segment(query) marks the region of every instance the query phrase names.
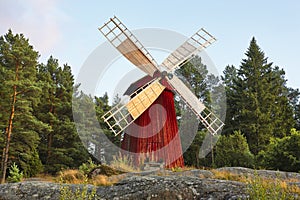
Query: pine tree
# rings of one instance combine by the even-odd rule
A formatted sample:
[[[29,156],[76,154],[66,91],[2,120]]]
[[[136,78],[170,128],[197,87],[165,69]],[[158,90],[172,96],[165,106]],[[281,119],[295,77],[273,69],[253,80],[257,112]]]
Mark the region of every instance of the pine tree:
[[[120,146],[120,135],[117,137],[108,129],[106,124],[101,117],[112,108],[108,104],[108,97],[106,93],[101,97],[93,97],[82,92],[77,91],[74,95],[73,102],[73,107],[74,117],[76,121],[76,126],[81,139],[85,147],[92,156],[102,163],[109,163],[113,158],[112,156],[116,150],[115,146]]]
[[[220,84],[219,78],[214,75],[209,73],[206,65],[202,63],[201,57],[196,56],[188,62],[182,66],[176,71],[176,75],[182,79],[190,88],[200,101],[204,103],[206,107],[210,108],[214,113],[218,114],[222,114],[221,109],[222,105],[221,104],[225,101],[222,97],[222,88]],[[210,166],[213,162],[213,154],[206,155],[209,162],[204,159],[199,159],[199,151],[203,140],[207,131],[202,123],[196,120],[196,118],[192,111],[188,109],[184,103],[180,101],[176,101],[179,98],[175,97],[175,102],[176,109],[177,115],[186,119],[185,121],[179,120],[181,141],[184,146],[190,146],[184,153],[185,164],[189,165],[200,166],[200,164],[203,164],[203,160],[205,160],[205,164],[209,163]],[[183,113],[179,113],[182,109]],[[194,141],[191,143],[189,142]]]
[[[106,93],[101,97],[94,97],[95,106],[96,114],[97,117],[101,128],[102,133],[105,135],[110,142],[117,147],[120,147],[121,137],[121,133],[117,136],[115,136],[101,117],[111,109],[111,107],[109,104],[109,99],[107,93]],[[94,137],[95,138],[94,143],[96,147],[95,156],[99,158],[100,157],[102,161],[108,162],[112,161],[113,157],[106,153],[113,151],[109,144],[105,140],[101,139],[99,134],[95,134]],[[121,101],[117,95],[114,99],[113,105],[117,105],[116,104]],[[102,154],[106,154],[105,159]]]
[[[184,82],[186,82],[191,89],[198,98],[206,104],[212,103],[211,102],[210,95],[210,91],[211,87],[209,87],[209,80],[208,82],[209,77],[209,73],[206,65],[203,64],[202,61],[201,57],[197,56],[194,57],[194,58],[185,64],[177,70],[176,71],[176,75],[180,77]],[[212,79],[216,77],[211,76],[211,80]]]
[[[57,59],[54,59],[51,55],[46,65],[40,63],[38,70],[38,78],[43,84],[43,92],[40,104],[35,109],[36,114],[41,121],[48,124],[52,128],[47,131],[40,132],[41,142],[39,149],[39,153],[43,163],[45,166],[45,171],[49,173],[55,173],[63,168],[77,167],[89,157],[79,138],[73,121],[72,108],[72,100],[74,80],[70,66],[66,65],[60,67]]]
[[[231,76],[231,80],[226,80],[226,76],[230,77],[230,71],[229,67],[225,73],[225,82],[227,86],[227,96],[229,105],[228,120],[234,121],[228,124],[232,127],[227,127],[227,129],[234,130],[240,130],[246,137],[251,151],[255,154],[264,149],[269,142],[270,137],[274,136],[279,137],[286,135],[293,126],[294,121],[293,116],[293,112],[287,97],[287,92],[286,81],[284,77],[284,71],[278,67],[272,67],[272,63],[268,63],[263,51],[259,47],[256,42],[255,38],[253,38],[246,53],[247,58],[242,60],[241,66],[237,71],[237,77],[235,78]],[[234,68],[230,69],[234,72]]]
[[[33,106],[38,104],[40,91],[39,84],[36,80],[36,71],[38,54],[29,43],[28,39],[25,38],[23,34],[18,34],[14,35],[10,29],[8,33],[0,37],[0,54],[1,92],[1,107],[0,105],[1,113],[1,129],[4,133],[5,137],[3,138],[4,144],[1,162],[2,184],[5,180],[8,164],[13,161],[17,163],[26,176],[29,176],[39,172],[43,168],[36,150],[39,142],[38,130],[47,129],[47,126],[36,118],[33,114]],[[31,166],[32,162],[36,165]]]
[[[99,160],[101,160],[101,155],[97,155],[96,151],[96,147],[98,143],[97,139],[94,137],[100,135],[99,130],[97,125],[98,121],[95,116],[95,105],[93,99],[94,98],[89,95],[84,94],[82,91],[75,90],[77,91],[74,93],[73,102],[73,111],[74,119],[76,123],[76,127],[81,140],[84,146],[88,151],[88,152]]]

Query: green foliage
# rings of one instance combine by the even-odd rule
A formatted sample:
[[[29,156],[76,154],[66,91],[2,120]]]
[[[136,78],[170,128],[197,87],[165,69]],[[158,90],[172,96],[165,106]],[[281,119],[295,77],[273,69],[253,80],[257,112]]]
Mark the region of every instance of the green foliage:
[[[31,177],[36,175],[43,171],[44,168],[40,159],[39,158],[38,152],[36,148],[32,153],[29,154],[25,152],[19,154],[19,158],[18,162],[24,173],[25,177]]]
[[[96,187],[94,186],[88,185],[87,178],[86,181],[82,184],[78,186],[75,189],[74,185],[73,188],[71,185],[65,184],[62,181],[60,184],[60,200],[75,200],[73,199],[80,200],[92,200],[97,198],[96,191]]]
[[[222,166],[231,167],[239,166],[242,167],[253,167],[254,163],[254,157],[250,151],[245,137],[238,131],[237,131],[232,134],[227,136],[220,136],[216,146],[216,153],[215,162],[217,167],[224,167]]]
[[[80,170],[83,174],[88,175],[89,172],[93,169],[98,166],[98,165],[93,162],[91,158],[89,158],[89,160],[87,162],[83,163],[79,166],[79,172]]]
[[[194,57],[194,58],[185,64],[177,70],[176,69],[176,74],[182,79],[189,84],[191,89],[198,98],[201,98],[204,103],[210,103],[211,101],[209,93],[210,85],[208,79],[209,81],[209,73],[206,65],[203,64],[202,61],[201,57],[197,56]]]
[[[299,89],[297,89],[289,88],[288,95],[288,97],[290,101],[290,103],[293,108],[294,113],[295,125],[296,130],[300,130],[300,93]]]
[[[234,66],[230,65],[232,66],[226,66],[225,70],[223,71],[224,75],[222,78],[222,80],[226,86],[225,88],[227,101],[226,112],[225,125],[222,133],[226,135],[231,134],[235,131],[238,126],[238,121],[233,118],[238,112],[239,108],[237,106],[236,101],[238,100],[235,94],[237,89],[235,85],[238,76],[237,75],[237,70]]]
[[[106,124],[101,117],[111,108],[108,104],[108,97],[106,93],[101,97],[94,97],[87,95],[82,92],[78,92],[74,95],[73,102],[73,112],[76,119],[76,127],[80,130],[78,133],[84,146],[87,148],[90,154],[102,163],[109,163],[113,159],[111,155],[113,154],[112,151],[115,148],[111,148],[111,145],[119,145],[121,136],[115,137],[113,133],[109,130]],[[104,154],[107,152],[111,152],[111,154]],[[106,136],[105,138],[103,134]]]
[[[22,34],[13,34],[10,29],[6,35],[0,37],[0,137],[0,149],[4,149],[7,143],[9,147],[9,159],[7,163],[15,162],[15,165],[25,177],[33,176],[42,171],[54,174],[62,169],[79,167],[84,174],[96,166],[91,160],[87,161],[91,154],[103,163],[111,163],[119,167],[125,168],[129,171],[133,170],[131,160],[125,157],[104,157],[105,152],[111,151],[110,143],[100,138],[100,133],[104,133],[113,144],[119,146],[122,138],[113,135],[101,118],[111,107],[108,102],[108,95],[104,93],[103,97],[92,97],[82,93],[78,89],[78,85],[74,87],[74,78],[71,71],[71,67],[67,65],[60,66],[58,60],[51,56],[45,64],[38,64],[39,54]],[[300,131],[300,114],[299,91],[286,87],[285,71],[267,62],[266,57],[253,38],[240,67],[227,66],[222,79],[226,86],[227,104],[227,115],[225,123],[224,136],[220,138],[216,150],[203,159],[199,159],[199,152],[205,133],[202,125],[196,128],[192,135],[181,129],[181,141],[185,143],[185,138],[191,137],[195,139],[184,154],[185,164],[195,166],[212,166],[214,154],[216,166],[238,166],[253,167],[253,156],[248,149],[257,156],[257,160],[261,167],[291,171],[300,171],[299,133],[295,130],[289,131],[293,126]],[[191,88],[198,98],[214,111],[219,111],[225,101],[218,96],[221,89],[218,78],[210,74],[200,57],[196,57],[177,70],[176,74],[189,83]],[[187,108],[181,101],[175,101],[177,116],[186,114],[192,116],[191,112]],[[80,119],[85,119],[77,128],[81,130],[78,137],[73,118],[73,111]],[[181,122],[179,118],[180,125],[190,130],[195,121]],[[2,172],[6,172],[3,168],[4,152],[0,154],[2,162]],[[216,101],[217,107],[211,106],[212,100]],[[114,104],[120,101],[119,97],[115,97]],[[72,102],[73,91],[75,99],[81,100]],[[13,120],[12,125],[9,129],[9,119]],[[241,131],[245,137],[240,134],[237,130]],[[96,120],[93,115],[96,110]],[[10,132],[10,142],[7,137]],[[183,109],[187,113],[180,113]],[[89,148],[89,153],[84,147]],[[97,128],[100,124],[101,130]]]
[[[184,159],[185,165],[199,167],[203,164],[204,164],[200,158],[199,159],[199,154],[200,148],[205,136],[206,132],[204,131],[198,131],[195,136],[193,141],[187,150],[183,155]]]
[[[104,133],[107,137],[114,145],[119,146],[120,146],[120,136],[118,136],[116,137],[109,129],[106,124],[101,117],[111,109],[111,106],[109,105],[109,101],[107,93],[106,93],[101,97],[94,97],[95,105],[96,115],[98,119],[100,126]],[[114,99],[113,105],[117,104],[120,100],[120,99],[117,95]]]
[[[1,82],[0,87],[0,114],[0,129],[6,132],[0,136],[5,135],[4,142],[0,144],[0,148],[4,150],[4,144],[8,153],[3,152],[4,158],[9,158],[7,163],[3,161],[6,159],[2,159],[2,172],[6,172],[5,168],[9,162],[16,162],[24,172],[26,176],[29,176],[39,172],[40,166],[30,165],[33,163],[40,163],[40,159],[36,152],[40,139],[37,132],[48,129],[48,125],[42,122],[35,116],[34,107],[39,103],[41,92],[40,83],[37,79],[36,70],[37,65],[38,53],[29,43],[29,40],[25,38],[23,34],[13,34],[10,29],[8,33],[0,37],[0,77]],[[29,158],[29,162],[25,162],[23,161]]]
[[[267,147],[266,151],[261,151],[258,156],[259,162],[260,160],[260,165],[267,168],[277,170],[288,171],[299,172],[300,170],[300,132],[293,129],[291,130],[291,134],[292,135],[281,138],[272,138],[270,143]]]
[[[39,132],[39,135],[41,139],[41,143],[39,146],[39,154],[45,167],[45,172],[54,174],[62,169],[78,167],[81,163],[86,161],[88,157],[88,153],[84,148],[77,134],[72,114],[72,100],[74,81],[70,66],[66,65],[66,64],[60,67],[57,59],[55,59],[51,56],[48,60],[46,65],[42,64],[38,65],[38,77],[42,84],[43,93],[40,102],[35,109],[37,115],[39,119],[50,126],[50,129]]]
[[[259,47],[256,42],[255,38],[253,38],[246,53],[246,58],[242,60],[240,68],[236,69],[232,66],[228,66],[224,72],[223,80],[226,85],[226,93],[228,101],[227,119],[225,129],[226,135],[234,130],[240,130],[246,136],[251,152],[257,155],[260,150],[264,150],[269,142],[270,137],[284,137],[294,125],[293,110],[288,98],[288,89],[286,86],[285,72],[277,66],[273,67],[272,63],[268,63],[263,51]]]
[[[61,186],[60,191],[60,200],[75,200],[73,199],[80,200],[91,200],[96,199],[97,195],[96,194],[96,189],[94,186],[91,190],[87,185],[83,185],[83,187],[82,188],[78,188],[74,190],[71,186],[63,185],[65,186]]]
[[[23,172],[21,172],[17,165],[15,164],[17,163],[13,163],[10,167],[9,171],[9,175],[7,179],[8,182],[14,183],[22,181],[23,177]]]
[[[300,102],[296,105],[295,106],[295,117],[296,123],[295,128],[300,131]]]
[[[201,101],[216,114],[222,114],[225,101],[223,98],[223,88],[220,83],[219,78],[215,76],[209,72],[206,65],[202,63],[201,57],[196,56],[181,67],[175,72],[177,76],[185,82],[197,97]],[[203,166],[212,166],[213,154],[209,154],[204,158],[199,159],[199,151],[203,140],[207,131],[202,123],[196,122],[196,117],[183,101],[178,101],[178,98],[175,97],[175,102],[176,114],[179,118],[179,124],[182,146],[189,146],[188,149],[183,149],[184,153],[183,155],[185,164],[186,165],[198,167]],[[191,140],[193,140],[191,144],[190,143]]]

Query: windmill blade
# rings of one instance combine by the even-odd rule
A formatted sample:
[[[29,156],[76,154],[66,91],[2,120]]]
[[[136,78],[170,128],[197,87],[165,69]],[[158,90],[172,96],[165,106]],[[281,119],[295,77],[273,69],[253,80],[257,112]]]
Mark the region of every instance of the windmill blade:
[[[109,127],[114,133],[115,135],[119,134],[131,124],[146,110],[150,107],[159,96],[165,88],[164,86],[160,84],[159,79],[151,81],[145,85],[141,88],[130,95],[131,99],[127,104],[118,104],[105,114],[102,117]]]
[[[210,111],[205,106],[191,91],[178,77],[174,76],[170,79],[168,76],[167,78],[169,82],[174,89],[180,96],[183,101],[189,106],[194,113],[200,120],[207,129],[213,135],[217,134],[220,129],[224,126],[224,123],[214,114]]]
[[[99,28],[100,31],[116,49],[128,59],[132,63],[143,71],[148,75],[153,76],[154,72],[158,70],[158,65],[154,59],[146,49],[137,39],[115,15],[114,17],[109,20],[109,21]]]
[[[197,32],[190,38],[186,41],[172,53],[163,61],[162,66],[164,66],[169,72],[173,71],[178,67],[190,60],[192,57],[194,55],[206,48],[211,44],[217,40],[210,34],[205,30],[202,28]]]
[[[144,111],[150,107],[163,91],[165,88],[165,86],[161,85],[159,81],[159,79],[158,79],[154,81],[149,85],[143,86],[143,90],[141,92],[137,93],[137,92],[131,95],[133,97],[132,98],[128,103],[126,106],[129,112],[134,120],[140,116]]]
[[[116,136],[119,134],[133,122],[131,118],[130,119],[130,114],[127,109],[126,106],[126,104],[119,103],[101,117],[108,126],[109,128],[115,135]]]

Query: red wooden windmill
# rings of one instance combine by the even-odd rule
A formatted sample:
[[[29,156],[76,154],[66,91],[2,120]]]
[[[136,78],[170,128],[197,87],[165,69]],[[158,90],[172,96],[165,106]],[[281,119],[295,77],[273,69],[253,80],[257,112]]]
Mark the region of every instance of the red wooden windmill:
[[[183,167],[184,163],[183,161],[181,144],[178,129],[175,111],[174,98],[175,91],[180,97],[190,108],[212,135],[217,133],[224,124],[220,119],[206,108],[203,104],[174,73],[175,70],[191,59],[194,55],[208,46],[215,41],[215,38],[202,28],[180,46],[164,60],[162,64],[158,65],[151,55],[129,30],[120,21],[117,17],[113,17],[103,26],[99,28],[101,32],[116,49],[120,52],[132,63],[148,75],[133,83],[124,94],[130,96],[129,102],[125,104],[120,103],[114,107],[102,117],[112,131],[117,135],[124,132],[121,148],[130,152],[137,153],[134,160],[138,163],[141,155],[148,157],[151,161],[164,161],[167,167]]]

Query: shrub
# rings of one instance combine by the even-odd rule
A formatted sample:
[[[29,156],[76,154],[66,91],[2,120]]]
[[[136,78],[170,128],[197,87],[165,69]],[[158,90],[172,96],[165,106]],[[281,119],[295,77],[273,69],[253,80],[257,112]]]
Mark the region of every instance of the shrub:
[[[91,200],[96,199],[97,195],[96,194],[96,187],[88,187],[87,182],[87,178],[83,184],[84,185],[78,185],[77,188],[73,187],[69,185],[63,184],[61,181],[60,188],[60,200]]]
[[[252,153],[250,151],[247,142],[246,138],[238,131],[237,130],[234,134],[227,136],[221,136],[216,146],[216,158],[215,160],[217,167],[232,167],[236,166],[241,167],[253,167],[254,163],[254,157]]]
[[[83,163],[83,164],[79,166],[79,171],[86,175],[88,175],[90,171],[97,167],[98,165],[93,162],[91,158],[89,158],[89,160],[85,163]]]
[[[299,172],[300,170],[300,132],[293,129],[291,130],[291,134],[290,136],[286,136],[282,138],[271,138],[270,143],[267,147],[266,151],[261,151],[258,156],[258,160],[261,166],[266,168],[268,169],[286,171]]]
[[[23,177],[23,172],[21,172],[17,165],[14,162],[13,165],[10,166],[9,173],[9,177],[8,175],[7,181],[13,183],[22,181]]]

